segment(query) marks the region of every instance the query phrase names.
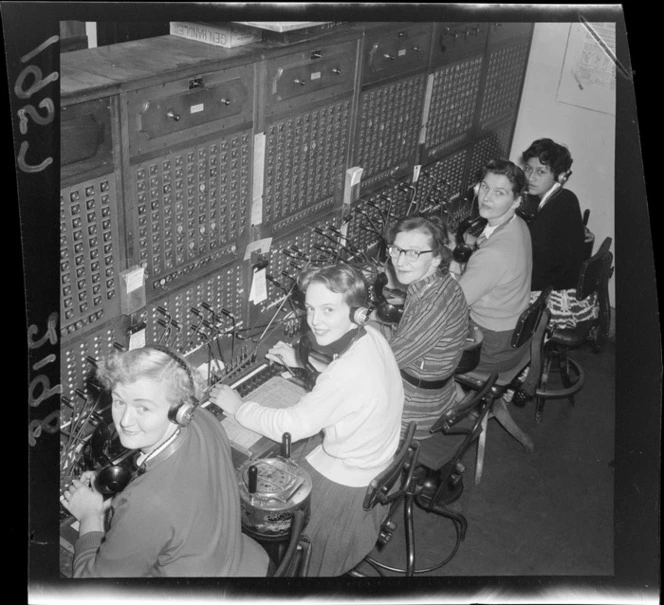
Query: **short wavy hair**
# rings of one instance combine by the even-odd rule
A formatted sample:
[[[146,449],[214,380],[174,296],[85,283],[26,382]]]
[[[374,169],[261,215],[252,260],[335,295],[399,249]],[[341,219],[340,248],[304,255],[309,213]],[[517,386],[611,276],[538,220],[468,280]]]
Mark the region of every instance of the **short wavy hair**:
[[[360,270],[345,263],[337,263],[337,264],[305,269],[298,275],[297,282],[300,292],[304,295],[311,282],[321,283],[332,292],[343,294],[343,301],[351,307],[362,307],[367,305],[368,290],[365,278]]]
[[[527,182],[525,175],[522,169],[512,161],[500,159],[490,161],[483,167],[482,179],[489,173],[505,176],[510,182],[514,195],[519,196],[523,195],[525,191]]]
[[[530,159],[536,157],[542,165],[547,166],[556,179],[561,174],[570,170],[573,160],[567,147],[557,143],[549,138],[542,138],[534,141],[522,154],[521,158],[521,162],[524,166]]]
[[[442,258],[438,269],[443,273],[447,273],[452,257],[452,251],[447,247],[449,243],[449,237],[447,229],[441,218],[436,216],[428,217],[413,216],[401,218],[391,229],[390,240],[393,243],[398,233],[418,230],[427,234],[429,241],[428,245],[433,251],[433,256]]]
[[[166,382],[169,387],[167,391],[169,404],[174,407],[193,398],[200,400],[204,387],[202,377],[181,357],[174,353],[189,370],[188,374],[185,368],[168,354],[156,348],[148,346],[127,351],[115,351],[98,362],[97,377],[102,385],[111,392],[119,384],[131,384],[142,378]]]

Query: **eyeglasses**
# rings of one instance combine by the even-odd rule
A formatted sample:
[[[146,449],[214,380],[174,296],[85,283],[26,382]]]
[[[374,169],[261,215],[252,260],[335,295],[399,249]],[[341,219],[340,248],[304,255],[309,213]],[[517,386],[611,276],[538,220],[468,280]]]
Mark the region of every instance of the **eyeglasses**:
[[[412,249],[405,250],[398,247],[399,246],[391,245],[387,248],[389,254],[393,257],[399,257],[403,253],[406,259],[413,262],[418,260],[420,255],[424,253],[433,252],[433,250],[422,250],[420,251]]]

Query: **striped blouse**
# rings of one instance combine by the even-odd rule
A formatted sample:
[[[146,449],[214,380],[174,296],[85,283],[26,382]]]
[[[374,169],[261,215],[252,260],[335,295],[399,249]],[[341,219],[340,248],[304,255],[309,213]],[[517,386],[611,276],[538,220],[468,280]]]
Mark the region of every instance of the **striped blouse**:
[[[430,381],[443,379],[452,375],[460,360],[468,330],[469,311],[464,294],[456,280],[449,274],[438,273],[409,285],[402,318],[390,342],[399,367],[413,377]],[[429,430],[443,411],[453,405],[456,391],[454,380],[450,380],[442,389],[421,389],[404,381],[405,403],[402,421],[404,427],[413,419],[417,424],[416,437],[421,439],[431,436]]]

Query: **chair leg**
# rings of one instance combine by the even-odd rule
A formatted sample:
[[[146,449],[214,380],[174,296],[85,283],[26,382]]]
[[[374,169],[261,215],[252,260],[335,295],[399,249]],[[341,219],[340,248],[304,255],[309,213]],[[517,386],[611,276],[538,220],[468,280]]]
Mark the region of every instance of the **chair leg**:
[[[406,545],[407,559],[406,576],[410,577],[414,576],[415,564],[415,549],[414,534],[413,497],[412,495],[408,494],[404,501],[404,509],[405,531]]]
[[[536,396],[536,401],[535,420],[537,424],[541,423],[545,401],[544,397]]]
[[[492,411],[494,416],[500,423],[507,432],[520,442],[527,452],[532,453],[534,450],[534,444],[530,436],[526,433],[515,423],[510,414],[504,401],[500,398],[494,401]]]
[[[561,378],[563,385],[566,389],[571,387],[573,384],[569,374],[569,364],[567,355],[565,351],[563,350],[560,355],[559,359],[559,363]],[[575,402],[574,395],[572,394],[567,397],[572,405],[575,406]]]
[[[480,482],[483,470],[483,464],[485,451],[487,430],[489,414],[486,414],[482,420],[481,427],[481,431],[478,438],[477,455],[475,478],[475,483],[477,486]]]
[[[463,514],[454,512],[442,505],[437,504],[430,510],[434,513],[452,520],[458,528],[460,540],[464,540],[468,525],[467,520]]]
[[[541,423],[545,401],[545,397],[539,394],[541,392],[545,392],[547,387],[551,364],[551,353],[547,353],[545,357],[539,385],[536,394],[536,402],[535,419],[537,424]]]

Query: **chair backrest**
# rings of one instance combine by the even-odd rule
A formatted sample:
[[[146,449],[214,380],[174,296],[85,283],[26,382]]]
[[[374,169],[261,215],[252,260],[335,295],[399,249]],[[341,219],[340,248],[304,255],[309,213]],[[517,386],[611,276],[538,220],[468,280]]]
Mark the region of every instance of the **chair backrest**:
[[[546,307],[547,299],[553,288],[549,286],[541,292],[540,296],[523,311],[512,334],[511,345],[515,349],[530,341],[539,323],[540,318],[543,311]]]
[[[307,574],[311,552],[311,543],[308,537],[302,533],[305,526],[305,514],[303,510],[299,509],[294,514],[291,529],[291,533],[288,546],[285,553],[271,577],[305,577]]]
[[[610,249],[612,238],[607,237],[594,255],[583,262],[580,271],[576,289],[576,296],[577,300],[583,300],[593,293],[599,291],[602,280],[606,279],[607,283],[610,276],[610,267],[612,256]],[[611,254],[611,260],[608,260],[608,268],[609,274],[607,274],[607,256]]]
[[[459,404],[444,412],[430,430],[431,434],[440,430],[446,435],[464,436],[461,440],[447,437],[437,443],[432,439],[427,439],[420,447],[419,462],[425,466],[436,471],[435,491],[429,494],[422,492],[421,501],[426,502],[429,510],[438,505],[449,486],[453,485],[459,472],[459,465],[469,448],[482,432],[482,423],[492,407],[493,397],[489,393],[499,375],[494,372],[486,380],[478,391],[474,391],[467,395]],[[426,488],[427,477],[422,487]]]
[[[364,510],[371,510],[377,503],[386,504],[397,496],[387,497],[395,484],[405,471],[407,476],[403,479],[403,485],[407,485],[416,465],[418,443],[414,438],[416,423],[411,421],[408,426],[403,440],[390,466],[373,478],[368,486],[363,505]]]
[[[597,287],[597,292],[599,309],[598,326],[597,333],[593,347],[596,352],[603,350],[606,344],[609,334],[610,327],[611,313],[608,284],[613,272],[613,253],[608,249],[603,256],[600,271],[599,283]]]
[[[473,391],[457,405],[445,411],[431,428],[429,433],[434,433],[440,430],[444,433],[450,433],[455,425],[468,416],[471,412],[477,412],[487,394],[493,386],[497,379],[498,374],[493,372],[478,391]]]

